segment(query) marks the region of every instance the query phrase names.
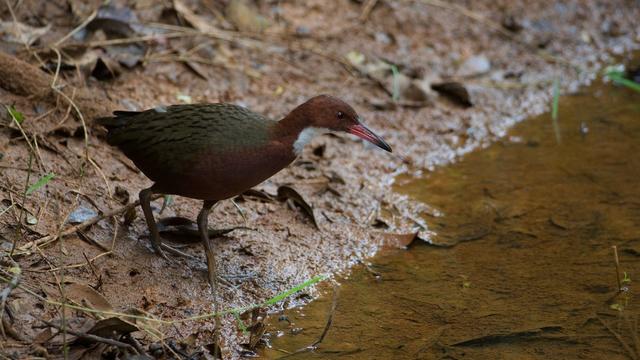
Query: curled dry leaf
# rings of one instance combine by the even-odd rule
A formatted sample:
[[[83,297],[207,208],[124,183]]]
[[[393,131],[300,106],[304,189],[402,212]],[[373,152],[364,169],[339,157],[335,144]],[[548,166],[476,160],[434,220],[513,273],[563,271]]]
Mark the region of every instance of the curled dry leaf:
[[[249,189],[238,196],[234,199],[238,202],[244,201],[244,198],[252,198],[268,202],[272,202],[274,199],[274,197],[266,192],[261,190],[255,189]]]
[[[129,322],[128,322],[116,317],[112,317],[97,321],[95,325],[86,333],[106,338],[119,338],[120,336],[128,334],[139,330],[138,327]]]
[[[110,5],[104,5],[99,10],[96,17],[87,25],[86,29],[93,34],[98,34],[103,33],[108,39],[128,38],[136,36],[144,29],[140,26],[136,15],[134,11],[127,7],[118,7]],[[131,68],[137,65],[145,54],[146,49],[144,43],[131,43],[133,44],[113,45],[104,47],[106,53],[111,61],[107,60],[103,57],[98,70],[97,74],[109,78],[116,76],[120,70],[115,63],[116,62],[128,68]]]
[[[66,298],[78,304],[94,309],[102,311],[112,311],[113,309],[112,305],[99,293],[92,288],[86,285],[77,283],[70,284],[67,284],[64,288]]]
[[[470,99],[470,95],[464,85],[458,82],[444,82],[440,83],[435,83],[431,85],[431,88],[454,102],[466,108],[473,106],[473,104]]]
[[[302,196],[298,191],[291,187],[286,185],[278,187],[277,196],[280,201],[286,201],[294,204],[301,208],[303,212],[309,219],[318,230],[319,228],[313,210],[311,206]]]
[[[119,7],[112,5],[102,5],[99,9],[96,16],[87,26],[87,30],[94,32],[100,30],[104,31],[110,38],[124,38],[134,36],[137,32],[133,24],[139,23],[138,19],[134,11],[128,7]]]

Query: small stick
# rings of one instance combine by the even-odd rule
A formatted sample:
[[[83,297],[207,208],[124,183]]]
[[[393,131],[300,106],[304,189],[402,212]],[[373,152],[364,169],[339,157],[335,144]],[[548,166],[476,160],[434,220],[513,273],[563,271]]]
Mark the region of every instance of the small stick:
[[[603,326],[616,338],[621,345],[627,352],[630,357],[630,358],[635,360],[639,358],[637,356],[636,354],[629,346],[620,335],[613,330],[609,325],[600,318],[600,316],[596,316],[596,317]]]
[[[66,328],[68,327],[58,325],[48,321],[40,319],[42,322],[51,327],[53,327],[59,330],[65,331],[68,333],[83,339],[95,342],[99,342],[118,347],[127,349],[139,354],[135,347],[129,344],[119,341],[90,334],[83,333]]]
[[[9,256],[12,257],[17,247],[18,239],[24,237],[23,228],[23,224],[24,206],[28,190],[30,177],[31,173],[33,156],[35,154],[29,153],[29,162],[28,164],[29,170],[26,177],[25,183],[24,190],[22,194],[22,202],[20,207],[20,211],[18,219],[17,234],[16,238],[13,241],[11,249]],[[11,198],[12,205],[14,205],[12,195]]]
[[[378,1],[379,0],[367,0],[365,3],[359,20],[362,22],[366,22],[368,19],[369,15],[374,7],[375,7]]]
[[[307,346],[299,349],[291,353],[281,349],[276,349],[289,354],[278,358],[281,359],[288,358],[292,356],[300,353],[312,351],[316,349],[319,344],[323,341],[327,334],[332,324],[333,318],[335,311],[337,303],[338,293],[338,288],[336,284],[333,289],[333,296],[331,308],[323,331],[318,340]]]
[[[618,288],[618,292],[621,292],[623,289],[621,280],[620,275],[620,266],[618,254],[616,244],[611,247],[613,248],[615,264],[616,266],[616,275]]]
[[[333,294],[332,304],[330,312],[324,329],[321,335],[318,340],[308,347],[315,349],[324,339],[328,331],[332,324],[333,317],[335,313],[336,307],[337,306],[338,290],[337,285],[334,285]]]
[[[18,251],[25,252],[35,247],[48,242],[57,240],[58,238],[72,234],[78,231],[83,230],[106,218],[118,215],[138,206],[140,203],[138,199],[135,202],[131,203],[88,220],[84,222],[69,228],[56,234],[49,235],[30,242],[20,247]],[[154,200],[162,196],[158,194],[152,197]]]
[[[143,354],[148,355],[141,345],[138,341],[138,340],[133,337],[130,333],[129,333],[125,335],[126,340],[129,341],[138,352],[139,354]]]

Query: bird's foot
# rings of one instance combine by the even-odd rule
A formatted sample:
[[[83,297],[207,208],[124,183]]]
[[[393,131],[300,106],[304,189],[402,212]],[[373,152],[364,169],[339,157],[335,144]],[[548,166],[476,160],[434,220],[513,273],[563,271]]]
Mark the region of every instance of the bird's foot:
[[[167,253],[183,257],[190,259],[195,260],[196,258],[167,244],[163,243],[161,238],[152,236],[150,238],[152,247],[154,252],[165,260],[173,263],[177,262],[175,260],[167,256]]]
[[[166,217],[168,218],[159,219],[158,222],[160,232],[171,236],[188,237],[199,241],[201,237],[201,233],[199,231],[195,222],[189,219],[181,217]],[[241,226],[237,227],[218,229],[208,228],[208,234],[209,238],[214,238],[223,236],[235,230],[251,230],[253,229]]]
[[[184,252],[179,250],[176,248],[166,244],[162,243],[162,248],[163,248],[168,252],[174,255],[180,256],[191,260],[198,260],[197,258]],[[165,253],[164,258],[170,261],[174,261],[174,260],[167,258]]]

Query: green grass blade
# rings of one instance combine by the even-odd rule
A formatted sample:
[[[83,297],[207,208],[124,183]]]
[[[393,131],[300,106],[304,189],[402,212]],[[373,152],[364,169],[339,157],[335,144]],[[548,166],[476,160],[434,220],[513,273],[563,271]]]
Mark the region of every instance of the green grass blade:
[[[266,301],[261,305],[265,306],[269,306],[274,304],[305,288],[315,284],[326,279],[328,277],[324,275],[317,275],[311,279],[288,290],[277,295]]]
[[[622,73],[615,71],[611,71],[606,73],[606,74],[613,82],[624,86],[637,92],[640,92],[640,84],[633,81],[624,77]]]
[[[40,188],[45,185],[51,180],[54,178],[55,174],[51,173],[48,174],[43,176],[39,179],[27,189],[26,194],[27,195],[29,195]]]
[[[7,111],[11,117],[16,123],[21,124],[24,120],[24,114],[15,109],[15,107],[13,106],[5,106],[7,110]]]

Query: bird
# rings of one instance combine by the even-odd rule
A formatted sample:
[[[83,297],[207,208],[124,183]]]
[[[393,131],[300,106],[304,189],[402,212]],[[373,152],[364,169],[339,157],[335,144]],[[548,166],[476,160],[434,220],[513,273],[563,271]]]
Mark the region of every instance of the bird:
[[[283,118],[276,121],[233,103],[208,103],[161,106],[143,111],[114,111],[113,116],[99,118],[95,121],[106,128],[106,143],[119,148],[154,184],[139,192],[139,199],[150,234],[150,241],[154,251],[165,258],[157,225],[149,202],[155,194],[175,195],[203,201],[197,220],[198,232],[204,247],[208,269],[208,280],[213,288],[215,280],[215,257],[209,237],[208,216],[212,207],[218,202],[240,194],[269,178],[290,164],[302,153],[304,146],[317,136],[332,132],[346,132],[363,139],[388,152],[392,152],[391,147],[380,137],[364,125],[361,118],[351,106],[337,97],[326,95],[318,95],[297,106]]]

